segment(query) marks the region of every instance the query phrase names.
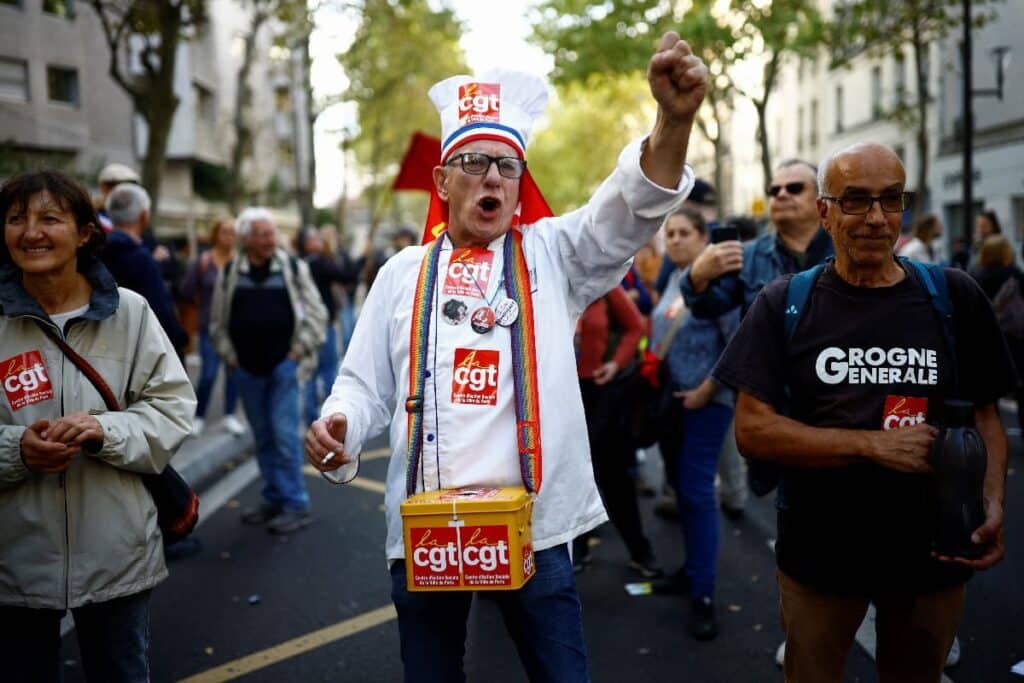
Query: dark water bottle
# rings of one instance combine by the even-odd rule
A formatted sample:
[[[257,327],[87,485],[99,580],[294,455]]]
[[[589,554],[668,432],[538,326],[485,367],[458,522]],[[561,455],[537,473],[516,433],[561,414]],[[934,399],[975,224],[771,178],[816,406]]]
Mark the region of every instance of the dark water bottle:
[[[974,406],[971,402],[949,400],[944,403],[944,420],[938,436],[933,444],[932,459],[937,491],[937,511],[933,542],[933,549],[940,554],[953,557],[978,558],[983,552],[985,547],[971,542],[971,534],[985,522],[983,488],[987,459],[985,444],[975,427]]]

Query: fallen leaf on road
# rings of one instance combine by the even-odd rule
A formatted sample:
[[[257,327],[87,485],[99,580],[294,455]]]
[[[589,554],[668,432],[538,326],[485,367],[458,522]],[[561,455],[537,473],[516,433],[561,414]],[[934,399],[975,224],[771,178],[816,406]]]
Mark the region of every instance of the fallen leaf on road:
[[[759,575],[752,575],[751,577],[751,581],[752,583],[756,583],[759,582]]]
[[[648,648],[641,648],[636,652],[641,655],[646,655],[650,652]]]
[[[204,652],[208,655],[213,655],[214,651],[214,647],[205,647]]]
[[[758,632],[760,632],[761,631],[763,627],[762,624],[755,624],[754,626],[753,624],[753,629]]]
[[[737,613],[741,611],[742,611],[742,607],[740,605],[734,604],[729,604],[727,609],[731,612]]]
[[[228,560],[231,556],[230,552],[225,551],[220,554],[220,558],[224,560]]]
[[[226,503],[226,507],[233,509],[239,508],[240,506],[240,502],[236,499],[231,499]]]

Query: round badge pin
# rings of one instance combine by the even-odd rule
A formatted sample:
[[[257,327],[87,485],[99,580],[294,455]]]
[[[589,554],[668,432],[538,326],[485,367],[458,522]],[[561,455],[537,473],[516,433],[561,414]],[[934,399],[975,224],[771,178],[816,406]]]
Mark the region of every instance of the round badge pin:
[[[505,327],[509,327],[515,323],[519,315],[519,306],[513,299],[505,298],[495,306],[495,318],[498,325]]]
[[[458,299],[450,299],[442,304],[442,315],[445,321],[452,325],[458,325],[464,322],[467,318],[469,314],[468,304]]]
[[[495,311],[488,306],[482,306],[473,311],[470,320],[470,324],[473,330],[480,334],[485,334],[491,331],[495,325]]]

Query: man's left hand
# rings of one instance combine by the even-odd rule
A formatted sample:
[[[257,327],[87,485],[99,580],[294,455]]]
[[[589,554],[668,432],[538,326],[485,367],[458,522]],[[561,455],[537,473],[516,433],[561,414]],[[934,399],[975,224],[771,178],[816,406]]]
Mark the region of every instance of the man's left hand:
[[[657,52],[651,58],[648,69],[648,78],[652,94],[664,114],[670,119],[692,121],[703,100],[709,84],[708,70],[701,59],[694,55],[689,45],[674,32],[670,31],[664,34]]]
[[[984,554],[976,559],[971,559],[945,556],[933,553],[933,557],[944,562],[960,564],[976,570],[988,569],[998,563],[1005,556],[1004,531],[1003,523],[1004,519],[1003,505],[999,502],[985,498],[986,519],[983,525],[973,532],[971,540],[976,544],[985,548]]]

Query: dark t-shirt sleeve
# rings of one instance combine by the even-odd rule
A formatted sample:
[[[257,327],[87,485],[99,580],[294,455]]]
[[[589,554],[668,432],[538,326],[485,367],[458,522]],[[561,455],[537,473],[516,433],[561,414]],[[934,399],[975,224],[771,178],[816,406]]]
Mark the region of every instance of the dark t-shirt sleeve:
[[[790,276],[784,276],[765,286],[756,298],[711,374],[715,380],[740,392],[744,392],[772,405],[778,411],[782,411],[785,400],[786,372],[786,353],[782,320],[782,310]]]
[[[990,303],[983,290],[969,275],[957,269],[947,268],[945,272],[954,310],[954,333],[957,348],[958,378],[962,397],[980,406],[995,402],[1001,397],[1014,391],[1018,384],[1018,374]]]

